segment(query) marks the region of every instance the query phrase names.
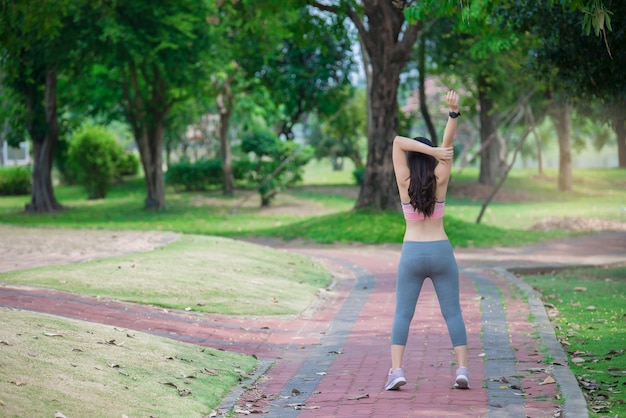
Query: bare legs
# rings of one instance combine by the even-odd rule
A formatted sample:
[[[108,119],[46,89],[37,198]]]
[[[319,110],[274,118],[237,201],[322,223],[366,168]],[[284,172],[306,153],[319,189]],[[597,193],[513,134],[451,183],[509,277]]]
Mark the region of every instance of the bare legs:
[[[392,370],[396,370],[397,368],[401,368],[405,347],[404,345],[391,344],[391,358],[392,364],[391,366]],[[457,367],[467,367],[468,361],[468,350],[467,345],[460,346],[454,347],[454,351],[457,359]]]

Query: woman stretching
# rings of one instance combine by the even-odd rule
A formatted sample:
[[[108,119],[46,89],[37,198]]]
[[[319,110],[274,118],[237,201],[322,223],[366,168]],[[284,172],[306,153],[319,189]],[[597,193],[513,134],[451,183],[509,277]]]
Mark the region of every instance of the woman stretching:
[[[407,383],[402,368],[402,362],[411,322],[422,286],[427,277],[431,278],[456,356],[458,365],[454,387],[464,389],[469,388],[469,375],[467,369],[468,358],[466,328],[462,316],[459,299],[459,274],[452,247],[444,230],[443,221],[446,193],[452,165],[453,143],[459,114],[458,94],[450,90],[445,97],[450,110],[443,138],[442,147],[434,147],[430,140],[419,137],[412,139],[396,135],[393,144],[393,164],[406,225],[396,282],[396,306],[391,336],[391,365],[385,390],[395,390]]]

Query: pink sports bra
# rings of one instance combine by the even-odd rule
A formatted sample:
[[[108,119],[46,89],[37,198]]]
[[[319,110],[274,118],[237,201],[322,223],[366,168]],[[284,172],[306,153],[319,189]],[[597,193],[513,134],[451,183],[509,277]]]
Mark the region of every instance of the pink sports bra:
[[[424,220],[425,218],[423,213],[415,210],[410,203],[402,203],[402,207],[405,219],[413,221],[414,220]],[[427,219],[438,219],[444,216],[445,205],[445,201],[439,202],[439,201],[435,203],[434,213]]]

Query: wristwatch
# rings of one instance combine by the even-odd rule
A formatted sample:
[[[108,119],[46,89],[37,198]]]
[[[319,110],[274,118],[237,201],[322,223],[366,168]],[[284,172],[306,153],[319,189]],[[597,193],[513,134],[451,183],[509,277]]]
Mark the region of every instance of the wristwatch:
[[[449,117],[454,119],[459,117],[461,114],[460,112],[456,112],[450,111],[449,113]]]

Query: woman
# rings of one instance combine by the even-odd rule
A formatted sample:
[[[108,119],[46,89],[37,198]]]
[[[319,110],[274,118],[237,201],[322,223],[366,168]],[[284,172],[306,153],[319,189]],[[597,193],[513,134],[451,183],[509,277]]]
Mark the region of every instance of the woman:
[[[401,255],[398,267],[396,286],[396,307],[391,336],[391,365],[385,390],[395,390],[407,383],[402,368],[402,361],[408,336],[410,323],[413,317],[421,288],[426,278],[431,277],[457,359],[458,366],[454,388],[469,389],[467,338],[459,301],[459,280],[458,269],[452,248],[443,226],[443,219],[447,189],[452,164],[453,144],[459,113],[458,96],[455,91],[449,91],[445,98],[450,110],[441,148],[434,147],[430,140],[423,138],[412,139],[396,135],[393,144],[393,164],[406,225]]]

